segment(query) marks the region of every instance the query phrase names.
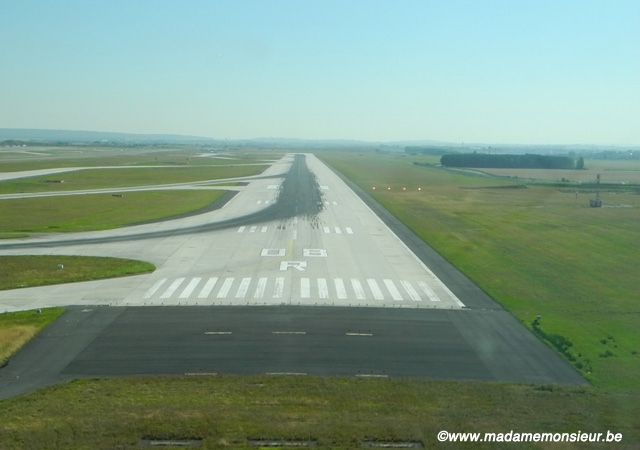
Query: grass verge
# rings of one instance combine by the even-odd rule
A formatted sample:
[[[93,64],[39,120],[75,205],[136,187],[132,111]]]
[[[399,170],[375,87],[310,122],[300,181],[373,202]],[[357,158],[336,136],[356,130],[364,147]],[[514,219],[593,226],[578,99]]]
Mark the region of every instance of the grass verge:
[[[0,290],[93,280],[111,278],[151,272],[155,270],[155,265],[140,261],[107,257],[98,257],[51,255],[38,256],[34,255],[22,255],[20,256],[0,256]],[[59,268],[60,264],[64,268]]]

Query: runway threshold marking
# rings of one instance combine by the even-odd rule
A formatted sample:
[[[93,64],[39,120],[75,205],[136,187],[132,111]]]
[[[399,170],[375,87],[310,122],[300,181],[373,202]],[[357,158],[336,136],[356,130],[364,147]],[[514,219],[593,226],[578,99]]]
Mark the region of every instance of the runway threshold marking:
[[[184,277],[180,277],[175,280],[169,287],[161,296],[160,298],[163,299],[170,298],[183,282],[185,279]]]
[[[151,298],[156,292],[167,280],[167,278],[164,278],[159,280],[145,293],[144,298],[147,299]]]
[[[440,302],[440,299],[427,284],[427,283],[423,281],[419,281],[418,284],[422,289],[424,293],[428,296],[431,301],[436,302]]]
[[[207,282],[201,291],[198,296],[198,298],[207,298],[213,289],[218,280],[218,277],[211,277]]]
[[[196,277],[191,280],[187,286],[180,295],[179,298],[184,299],[189,298],[193,291],[197,286],[200,283],[201,279],[200,277]]]

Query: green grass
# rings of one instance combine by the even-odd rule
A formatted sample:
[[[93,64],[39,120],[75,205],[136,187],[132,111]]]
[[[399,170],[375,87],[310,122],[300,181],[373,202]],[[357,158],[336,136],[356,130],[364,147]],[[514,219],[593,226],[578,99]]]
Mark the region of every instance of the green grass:
[[[497,448],[552,449],[633,449],[640,436],[634,422],[620,424],[619,415],[638,414],[638,406],[631,405],[629,411],[622,411],[614,395],[595,394],[586,388],[413,380],[363,380],[352,378],[272,377],[263,376],[233,377],[212,377],[139,378],[74,381],[0,402],[0,444],[3,449],[119,449],[138,448],[140,440],[203,439],[202,448],[244,448],[248,438],[317,440],[321,448],[342,449],[362,448],[361,442],[366,439],[385,441],[400,440],[421,440],[427,449],[492,449]],[[439,444],[435,436],[442,430],[453,432],[573,432],[582,431],[623,433],[623,442],[614,447],[590,443],[586,445],[538,444],[519,444],[515,447],[492,444]]]
[[[4,212],[0,217],[0,233],[68,232],[111,229],[131,224],[173,216],[205,208],[225,194],[225,190],[202,190],[165,190],[132,192],[122,193],[122,197],[115,197],[110,194],[77,195],[56,197],[41,197],[22,199],[0,200]]]
[[[37,256],[33,255],[24,255],[22,256],[0,256],[0,290],[74,282],[118,277],[151,272],[155,270],[155,266],[149,263],[133,260],[105,257],[95,257],[52,255]],[[63,268],[58,268],[58,265],[63,265]]]

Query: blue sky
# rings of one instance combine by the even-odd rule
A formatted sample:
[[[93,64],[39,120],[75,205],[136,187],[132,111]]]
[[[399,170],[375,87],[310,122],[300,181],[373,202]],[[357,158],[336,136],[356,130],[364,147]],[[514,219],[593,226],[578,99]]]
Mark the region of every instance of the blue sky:
[[[262,0],[3,0],[0,11],[0,128],[37,128],[149,133],[172,133],[224,138],[280,137],[384,141],[430,139],[455,142],[630,145],[640,145],[640,2],[636,0],[494,0],[350,1]]]

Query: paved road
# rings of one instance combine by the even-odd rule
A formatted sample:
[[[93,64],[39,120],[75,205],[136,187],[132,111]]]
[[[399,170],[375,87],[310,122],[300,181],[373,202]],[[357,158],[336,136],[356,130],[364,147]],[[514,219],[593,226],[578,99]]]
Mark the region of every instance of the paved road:
[[[78,233],[70,237],[48,236],[36,240],[0,242],[1,254],[81,254],[129,257],[151,261],[159,267],[153,274],[117,279],[0,292],[0,311],[59,305],[75,305],[0,370],[0,399],[67,379],[88,376],[206,373],[292,373],[318,375],[417,377],[579,384],[586,383],[575,371],[467,279],[361,192],[362,199],[313,155],[288,155],[243,189],[221,209],[191,217],[106,232]]]

